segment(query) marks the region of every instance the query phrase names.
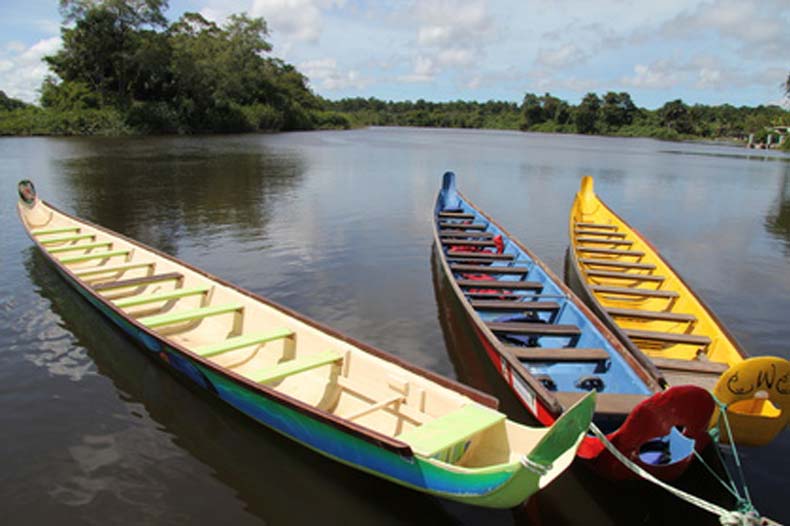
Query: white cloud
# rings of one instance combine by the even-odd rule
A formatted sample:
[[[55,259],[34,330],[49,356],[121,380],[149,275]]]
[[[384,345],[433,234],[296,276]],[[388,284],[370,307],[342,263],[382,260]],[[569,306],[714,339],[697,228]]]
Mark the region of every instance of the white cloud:
[[[361,89],[366,87],[371,83],[371,79],[367,78],[363,78],[357,70],[351,70],[343,72],[339,70],[336,60],[332,58],[326,58],[324,59],[312,60],[300,64],[298,69],[302,72],[310,79],[311,83],[317,84],[324,89],[331,91],[353,88]]]
[[[413,83],[428,82],[432,81],[438,72],[437,66],[432,58],[424,56],[417,56],[414,62],[414,68],[412,73],[398,77],[398,80],[409,83]]]
[[[634,65],[634,75],[620,79],[622,83],[636,88],[649,89],[665,89],[675,87],[680,81],[680,76],[677,72],[677,67],[664,60],[660,60],[648,65],[640,64]]]
[[[252,6],[249,11],[252,16],[263,16],[274,34],[283,36],[286,46],[299,42],[317,43],[321,34],[323,27],[322,11],[335,7],[341,7],[345,4],[345,0],[254,0]]]
[[[8,96],[21,99],[27,102],[34,102],[38,96],[37,91],[48,72],[48,66],[41,60],[44,56],[53,54],[60,48],[62,39],[58,36],[40,40],[28,48],[15,42],[7,45],[0,53],[0,89],[4,90]]]
[[[541,48],[538,52],[536,60],[538,64],[550,68],[561,68],[582,62],[587,58],[587,54],[580,49],[575,43],[568,43],[552,49]]]

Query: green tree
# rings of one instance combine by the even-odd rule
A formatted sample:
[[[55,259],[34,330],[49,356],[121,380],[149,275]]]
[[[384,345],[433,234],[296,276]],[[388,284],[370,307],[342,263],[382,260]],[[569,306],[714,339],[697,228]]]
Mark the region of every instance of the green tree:
[[[601,117],[604,124],[608,130],[616,130],[623,126],[632,124],[637,109],[629,94],[625,92],[618,93],[612,92],[607,92],[603,98],[603,103],[601,107]]]
[[[576,127],[576,131],[581,134],[591,134],[597,132],[597,123],[601,102],[598,96],[594,93],[588,93],[582,100],[574,113],[574,122]]]
[[[522,129],[527,130],[546,121],[546,116],[543,109],[541,101],[534,93],[526,93],[522,103],[522,108],[523,120]]]
[[[8,97],[4,91],[0,90],[0,110],[13,111],[11,110],[22,109],[28,106],[26,103],[18,99]]]
[[[658,111],[662,126],[670,129],[682,134],[689,134],[693,132],[693,128],[689,113],[688,106],[683,103],[681,99],[677,99],[663,105]]]

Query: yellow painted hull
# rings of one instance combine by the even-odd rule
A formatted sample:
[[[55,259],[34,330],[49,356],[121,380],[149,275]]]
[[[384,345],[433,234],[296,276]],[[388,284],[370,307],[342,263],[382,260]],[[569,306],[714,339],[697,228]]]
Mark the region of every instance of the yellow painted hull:
[[[584,177],[571,209],[569,225],[571,244],[568,273],[580,286],[582,294],[596,311],[628,345],[650,357],[670,384],[694,384],[707,388],[728,408],[727,412],[737,442],[753,445],[769,443],[790,421],[790,361],[772,357],[747,358],[746,354],[706,305],[685,283],[648,240],[605,205],[594,192],[592,178]]]

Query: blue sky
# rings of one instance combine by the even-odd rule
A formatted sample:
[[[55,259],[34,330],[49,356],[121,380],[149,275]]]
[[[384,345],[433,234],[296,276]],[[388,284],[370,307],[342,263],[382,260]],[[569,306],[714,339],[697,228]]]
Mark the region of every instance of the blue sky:
[[[790,72],[790,0],[661,0],[650,2],[631,0],[431,0],[405,1],[323,0],[171,0],[168,15],[173,20],[185,11],[198,11],[217,22],[232,13],[243,12],[268,20],[275,55],[293,64],[309,77],[313,90],[330,99],[358,96],[397,100],[507,100],[520,102],[525,92],[549,92],[576,104],[586,92],[628,91],[638,105],[653,108],[678,97],[689,103],[752,105],[778,103],[781,99],[780,85]],[[0,10],[0,90],[28,101],[36,100],[36,90],[47,71],[39,58],[58,49],[60,20],[56,0],[3,0]]]

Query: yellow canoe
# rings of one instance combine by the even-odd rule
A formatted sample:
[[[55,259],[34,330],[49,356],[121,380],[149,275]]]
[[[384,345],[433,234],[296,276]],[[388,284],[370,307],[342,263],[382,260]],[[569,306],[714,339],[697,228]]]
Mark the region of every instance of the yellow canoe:
[[[682,279],[650,242],[603,203],[594,192],[592,178],[585,175],[571,209],[569,226],[571,243],[566,264],[566,280],[626,345],[650,358],[663,374],[668,385],[693,384],[709,389],[726,407],[735,442],[760,446],[769,442],[790,423],[790,361],[775,357],[750,358],[714,314]],[[711,424],[717,425],[718,413]]]

